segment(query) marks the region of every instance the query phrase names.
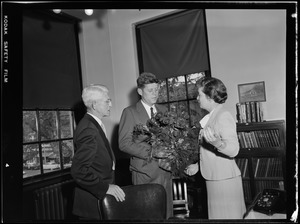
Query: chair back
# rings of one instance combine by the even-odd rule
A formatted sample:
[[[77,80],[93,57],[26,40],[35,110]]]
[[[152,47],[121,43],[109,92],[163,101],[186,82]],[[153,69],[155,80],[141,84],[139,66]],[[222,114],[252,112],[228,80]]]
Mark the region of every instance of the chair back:
[[[189,216],[190,211],[189,210],[188,203],[188,199],[187,184],[185,180],[178,178],[173,178],[173,198],[174,214],[175,218],[176,216],[180,217],[181,215],[188,216]]]
[[[162,220],[166,219],[166,192],[163,186],[158,184],[142,184],[140,185],[132,185],[121,187],[126,194],[125,201],[121,202],[117,202],[115,198],[111,195],[106,195],[101,202],[100,207],[103,220]]]

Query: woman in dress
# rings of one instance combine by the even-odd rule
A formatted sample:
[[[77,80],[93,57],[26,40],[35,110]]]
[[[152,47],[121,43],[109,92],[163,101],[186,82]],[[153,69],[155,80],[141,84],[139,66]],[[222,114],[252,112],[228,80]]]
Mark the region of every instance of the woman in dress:
[[[197,99],[201,108],[209,112],[200,122],[202,128],[199,133],[200,151],[200,158],[199,163],[188,166],[185,172],[189,175],[193,175],[199,171],[199,166],[201,174],[206,181],[208,208],[208,219],[242,219],[246,209],[242,184],[241,173],[234,159],[239,151],[239,144],[236,129],[236,123],[233,117],[223,106],[227,98],[227,91],[223,82],[217,78],[209,77],[204,77],[197,81],[198,95]]]

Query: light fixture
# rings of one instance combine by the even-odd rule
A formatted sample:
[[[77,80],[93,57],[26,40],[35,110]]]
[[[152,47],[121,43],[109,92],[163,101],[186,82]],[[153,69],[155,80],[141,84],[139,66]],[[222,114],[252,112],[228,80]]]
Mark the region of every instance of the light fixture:
[[[84,9],[84,13],[89,16],[91,16],[93,13],[93,9]],[[61,13],[63,11],[60,9],[53,9],[52,11],[57,14]]]
[[[91,16],[93,13],[93,9],[86,9],[84,10],[86,15]]]
[[[53,9],[53,12],[59,14],[61,11],[61,9]]]

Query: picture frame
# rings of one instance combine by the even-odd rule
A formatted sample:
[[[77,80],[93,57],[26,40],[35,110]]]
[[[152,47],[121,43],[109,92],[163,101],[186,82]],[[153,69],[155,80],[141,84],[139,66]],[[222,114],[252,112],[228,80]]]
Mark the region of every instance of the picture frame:
[[[266,101],[265,84],[264,80],[259,82],[248,83],[242,84],[238,84],[238,88],[239,102],[242,103],[254,101],[262,102]]]

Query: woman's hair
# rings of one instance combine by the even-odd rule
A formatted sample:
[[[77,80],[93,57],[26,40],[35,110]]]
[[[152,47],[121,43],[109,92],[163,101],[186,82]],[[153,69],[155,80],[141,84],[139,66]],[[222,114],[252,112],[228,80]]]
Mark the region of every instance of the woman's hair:
[[[203,77],[196,81],[196,83],[197,89],[202,88],[202,92],[206,95],[212,99],[217,103],[222,104],[226,101],[228,96],[226,87],[222,81],[216,78],[212,77]]]
[[[138,78],[137,81],[137,86],[138,88],[142,88],[146,85],[144,84],[159,83],[159,81],[154,74],[147,72],[142,73]]]
[[[90,109],[92,105],[93,101],[98,100],[99,98],[99,92],[101,97],[103,94],[108,92],[108,88],[106,86],[99,84],[90,84],[90,85],[84,88],[82,92],[82,98],[84,103],[88,110],[89,109]]]

